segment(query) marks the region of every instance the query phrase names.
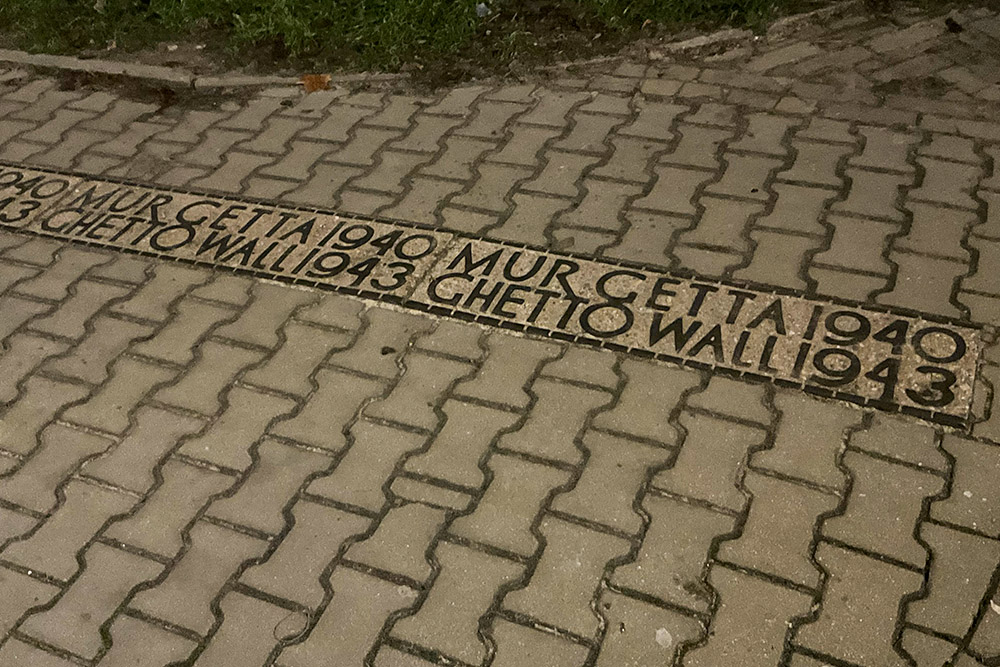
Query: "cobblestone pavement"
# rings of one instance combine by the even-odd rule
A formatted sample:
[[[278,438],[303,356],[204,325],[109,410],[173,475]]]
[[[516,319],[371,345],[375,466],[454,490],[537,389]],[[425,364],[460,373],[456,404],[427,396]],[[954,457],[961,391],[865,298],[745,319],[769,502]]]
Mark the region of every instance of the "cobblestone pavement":
[[[793,391],[424,315],[331,293],[7,232],[0,245],[0,666],[126,665],[616,667],[684,666],[1000,666],[1000,413],[990,410],[1000,351],[987,348],[967,433],[818,399]],[[535,82],[469,85],[428,97],[385,91],[299,93],[281,90],[212,107],[160,106],[16,72],[0,73],[0,160],[271,199],[452,228],[493,238],[920,311],[1000,325],[1000,17],[973,9],[948,28],[942,16],[850,17],[773,42],[693,62],[596,66]]]

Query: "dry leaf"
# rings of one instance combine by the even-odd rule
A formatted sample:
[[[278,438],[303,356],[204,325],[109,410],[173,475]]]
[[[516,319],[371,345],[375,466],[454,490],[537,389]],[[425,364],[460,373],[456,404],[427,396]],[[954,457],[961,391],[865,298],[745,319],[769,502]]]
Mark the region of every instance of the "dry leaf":
[[[330,86],[331,78],[330,74],[306,74],[301,76],[300,82],[304,87],[305,93],[310,93],[322,90],[329,90]]]

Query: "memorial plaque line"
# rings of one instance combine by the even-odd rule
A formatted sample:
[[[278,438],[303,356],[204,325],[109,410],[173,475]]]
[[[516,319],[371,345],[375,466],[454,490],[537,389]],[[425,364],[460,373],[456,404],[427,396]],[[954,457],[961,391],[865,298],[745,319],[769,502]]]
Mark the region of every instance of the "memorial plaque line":
[[[903,413],[958,428],[966,428],[982,341],[982,327],[946,317],[843,300],[808,297],[797,291],[732,280],[704,279],[692,274],[529,247],[411,223],[367,218],[249,198],[151,186],[134,182],[0,163],[0,227],[83,244],[174,260],[370,298],[429,313],[583,345],[595,346],[788,387],[881,410]]]

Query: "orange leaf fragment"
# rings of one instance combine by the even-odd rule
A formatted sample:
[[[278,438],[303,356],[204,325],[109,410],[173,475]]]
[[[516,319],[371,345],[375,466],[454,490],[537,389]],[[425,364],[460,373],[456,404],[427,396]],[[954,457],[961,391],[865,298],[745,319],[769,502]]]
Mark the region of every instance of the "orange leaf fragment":
[[[322,90],[329,90],[331,81],[331,75],[327,74],[305,74],[300,77],[300,82],[303,86],[306,93],[310,93]]]

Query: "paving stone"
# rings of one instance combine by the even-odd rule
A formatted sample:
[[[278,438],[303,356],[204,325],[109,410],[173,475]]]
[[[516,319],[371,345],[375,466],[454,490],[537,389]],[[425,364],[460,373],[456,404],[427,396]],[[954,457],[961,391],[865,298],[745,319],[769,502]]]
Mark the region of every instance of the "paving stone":
[[[721,179],[705,188],[705,192],[766,201],[770,197],[765,188],[765,183],[769,178],[771,173],[783,163],[779,160],[762,157],[736,154],[726,152],[722,157],[727,163]]]
[[[642,194],[642,188],[637,185],[607,182],[585,177],[582,183],[584,191],[583,199],[572,209],[555,217],[555,224],[562,225],[603,229],[613,233],[618,232],[622,227],[622,214],[630,201]]]
[[[529,242],[539,246],[548,246],[551,227],[555,218],[572,207],[574,203],[568,199],[539,194],[517,193],[511,196],[514,208],[510,215],[499,225],[489,229],[485,234],[490,238],[510,241],[516,243]]]
[[[595,156],[564,152],[549,149],[545,151],[546,163],[541,172],[533,179],[519,186],[521,190],[542,193],[553,196],[570,197],[576,197],[580,191],[579,183],[587,169],[598,163],[600,158]],[[483,165],[480,169],[481,172],[487,165]],[[498,206],[491,210],[501,210]]]
[[[205,635],[216,619],[209,605],[225,582],[243,561],[261,555],[267,546],[265,542],[213,524],[198,522],[190,530],[190,546],[180,559],[174,563],[166,578],[153,587],[142,590],[135,594],[130,603],[130,607],[154,617]]]
[[[840,165],[844,158],[855,150],[853,146],[805,141],[792,139],[791,145],[796,154],[790,168],[778,172],[778,178],[800,184],[805,184],[841,187],[843,183],[843,178],[840,173]],[[796,137],[804,136],[801,132]]]
[[[855,664],[908,665],[907,661],[893,650],[893,641],[900,600],[921,588],[922,576],[855,552],[820,542],[816,554],[817,561],[828,573],[823,605],[817,618],[799,627],[792,640],[796,644]]]
[[[64,412],[63,416],[67,421],[106,432],[121,435],[130,427],[130,414],[142,400],[158,386],[173,379],[175,371],[128,358],[120,358],[112,364],[109,381],[100,388],[84,403],[72,407]]]
[[[918,157],[916,161],[924,170],[923,179],[919,187],[909,192],[908,197],[916,200],[929,201],[945,205],[976,210],[979,206],[971,194],[983,173],[978,166],[958,164],[954,162],[922,157]]]
[[[0,358],[0,404],[12,403],[17,399],[20,393],[20,385],[41,362],[50,357],[65,351],[68,347],[64,344],[40,337],[23,334],[16,334],[7,340],[7,348]]]
[[[18,284],[16,290],[20,294],[31,296],[40,299],[61,300],[68,295],[70,286],[74,282],[93,267],[110,261],[110,256],[102,253],[91,252],[77,248],[69,247],[60,250],[54,263],[48,267],[46,271],[38,276]]]
[[[905,629],[902,634],[900,645],[915,660],[918,667],[943,665],[947,664],[949,660],[959,653],[958,647],[942,639],[911,629]]]
[[[568,134],[552,144],[555,149],[595,154],[602,154],[608,151],[607,140],[612,129],[621,124],[622,120],[613,116],[597,115],[590,113],[574,113],[573,118],[573,123]],[[621,133],[628,134],[628,128],[624,128]]]
[[[185,545],[181,535],[186,527],[212,497],[228,489],[234,480],[226,475],[173,460],[166,460],[158,471],[163,480],[146,498],[135,513],[110,524],[104,532],[105,536],[128,545],[168,558],[174,558]]]
[[[592,531],[549,516],[543,520],[538,528],[547,542],[540,561],[526,587],[509,592],[502,601],[504,607],[583,637],[594,637],[599,629],[600,621],[591,606],[591,602],[599,588],[607,561],[626,555],[630,544],[621,538]]]
[[[291,529],[278,544],[277,548],[264,561],[245,570],[240,578],[241,582],[271,595],[291,600],[306,606],[315,608],[321,603],[325,594],[320,582],[323,571],[349,538],[363,533],[370,523],[367,518],[334,508],[300,500],[290,509],[295,521]]]
[[[111,648],[101,660],[100,664],[112,667],[151,667],[184,659],[191,654],[196,646],[191,640],[166,631],[159,627],[125,615],[119,615],[113,621],[109,630],[112,642]]]
[[[843,464],[851,473],[853,480],[846,511],[843,515],[830,518],[822,525],[822,534],[865,549],[923,568],[928,552],[912,537],[924,499],[939,493],[944,487],[943,480],[932,475],[850,451],[843,455]]]
[[[907,208],[913,214],[908,233],[894,241],[894,247],[901,250],[938,256],[961,262],[969,262],[969,251],[963,245],[963,241],[970,228],[979,223],[978,217],[972,212],[944,209],[908,201]]]
[[[106,450],[113,445],[112,441],[53,423],[41,432],[37,451],[13,474],[5,478],[0,490],[0,497],[22,507],[39,512],[48,512],[57,504],[56,489],[83,461]]]
[[[222,407],[221,396],[225,388],[229,386],[244,369],[263,359],[263,353],[257,351],[223,344],[208,340],[200,344],[197,357],[178,381],[161,389],[154,394],[154,399],[163,403],[207,415],[215,415]]]
[[[0,418],[0,444],[6,451],[18,454],[30,454],[39,444],[38,435],[43,428],[67,405],[81,400],[87,396],[88,390],[80,386],[56,381],[32,375],[23,382],[23,393],[20,398],[6,409]]]
[[[433,568],[425,554],[446,522],[446,511],[416,503],[409,503],[391,508],[382,519],[374,533],[364,540],[353,544],[344,555],[349,560],[402,576],[418,582],[423,582],[431,576]]]
[[[351,334],[328,332],[309,326],[288,322],[282,330],[283,343],[263,366],[256,367],[243,375],[242,379],[251,384],[280,392],[301,396],[309,394],[313,388],[310,377],[315,369],[328,355],[332,349],[344,348],[348,346],[352,338]]]
[[[544,88],[537,88],[532,95],[539,100],[533,109],[518,119],[520,123],[558,127],[563,127],[566,122],[566,116],[573,107],[591,98],[588,93],[549,90]]]
[[[972,625],[979,607],[979,602],[988,591],[995,564],[1000,560],[1000,542],[957,531],[942,526],[924,522],[919,529],[920,536],[930,545],[932,555],[929,579],[929,593],[927,597],[913,601],[908,608],[907,620],[955,637],[963,637]]]
[[[652,174],[649,170],[650,162],[660,153],[667,149],[665,144],[649,139],[624,136],[613,136],[608,140],[614,151],[604,164],[596,167],[589,172],[589,176],[644,184],[651,180]]]
[[[538,154],[548,142],[561,134],[560,129],[527,125],[518,122],[512,125],[508,132],[508,138],[502,149],[486,158],[487,161],[532,167],[538,162]]]
[[[441,398],[450,387],[474,369],[470,364],[411,353],[404,358],[405,370],[399,381],[387,396],[364,407],[364,415],[431,431],[435,429],[440,420],[437,408]]]
[[[946,456],[938,447],[936,432],[932,427],[916,422],[881,414],[873,414],[868,428],[851,433],[851,447],[885,456],[943,473],[947,473],[950,466]]]
[[[306,621],[301,615],[252,597],[235,592],[228,592],[219,603],[223,622],[204,651],[198,657],[194,664],[200,667],[227,667],[235,662],[246,661],[251,664],[264,663],[277,643],[294,637],[301,633]]]
[[[692,222],[689,218],[652,212],[630,212],[625,214],[627,224],[619,244],[603,252],[605,256],[653,265],[669,265],[667,249],[671,246],[678,232],[691,226]]]
[[[560,350],[556,345],[525,339],[493,335],[486,339],[487,357],[476,376],[457,385],[454,391],[456,395],[474,398],[519,409],[527,407],[531,399],[525,388],[542,362],[555,358]]]
[[[688,498],[705,501],[737,512],[742,511],[747,501],[746,495],[736,484],[738,473],[744,464],[747,453],[763,441],[763,433],[755,428],[702,415],[681,415],[680,424],[688,432],[685,440],[672,466],[656,475],[652,483],[654,487]],[[711,476],[704,473],[711,469]]]
[[[728,149],[754,152],[775,155],[784,155],[788,152],[784,145],[784,137],[800,121],[788,117],[762,113],[754,113],[747,116],[748,126],[746,131],[738,141],[731,142],[727,145]]]
[[[320,123],[301,132],[301,137],[319,140],[325,142],[346,142],[352,137],[352,129],[356,127],[359,122],[366,119],[373,124],[386,125],[381,115],[374,115],[372,110],[359,107],[354,107],[337,104],[335,112],[326,115]]]
[[[671,450],[597,432],[587,432],[582,439],[582,446],[588,451],[587,463],[581,476],[572,489],[555,497],[551,505],[552,509],[628,533],[637,534],[642,528],[642,519],[634,509],[636,497],[643,488],[652,470],[667,463],[673,456]]]
[[[0,340],[4,339],[17,330],[24,323],[42,314],[46,314],[51,310],[50,306],[36,302],[22,299],[0,297],[0,307],[4,309],[5,317],[0,324]]]
[[[616,588],[636,591],[663,601],[699,612],[708,612],[712,601],[712,591],[703,583],[705,567],[715,539],[733,530],[736,522],[733,518],[690,503],[647,494],[642,503],[642,508],[649,516],[648,528],[634,562],[619,566],[612,573],[610,581]]]
[[[717,558],[743,567],[779,577],[813,589],[819,587],[821,574],[814,565],[811,558],[815,530],[822,517],[838,507],[838,499],[834,496],[791,484],[779,479],[748,471],[742,483],[752,497],[749,512],[740,537],[720,544]]]
[[[0,572],[0,582],[4,583],[5,603],[0,609],[0,631],[6,637],[8,633],[22,616],[31,609],[44,605],[59,593],[60,589],[54,585],[13,570],[2,568]],[[8,664],[15,665],[17,661],[12,661]],[[2,649],[0,649],[0,656],[3,656]],[[9,640],[5,646],[10,645]]]
[[[667,165],[662,165],[653,168],[657,178],[653,187],[645,197],[636,200],[631,204],[635,207],[678,214],[694,215],[697,211],[692,201],[697,191],[706,183],[714,179],[714,174],[705,171],[685,169]]]
[[[297,406],[291,400],[235,386],[226,395],[226,407],[209,429],[197,437],[185,441],[178,451],[183,454],[223,467],[245,470],[253,461],[249,450],[262,435],[273,420],[292,411]]]
[[[368,325],[350,348],[336,352],[329,357],[326,363],[335,366],[385,378],[392,378],[400,373],[398,362],[413,336],[429,331],[434,323],[417,315],[378,308],[368,310],[365,315]]]
[[[477,326],[449,320],[443,320],[438,323],[433,332],[427,334],[414,340],[412,348],[447,355],[473,361],[480,359],[485,351],[480,347],[479,342],[483,335],[484,330]]]
[[[1000,652],[1000,625],[996,615],[985,614],[972,636],[969,647],[980,654],[994,659]],[[988,603],[993,611],[993,604],[1000,605],[1000,596],[995,591]]]
[[[0,526],[0,543],[4,543],[13,538],[22,536],[36,526],[40,521],[29,515],[3,507],[5,508],[0,508],[0,516],[4,521]],[[5,571],[0,570],[0,575]]]
[[[442,410],[447,418],[442,428],[431,440],[428,449],[407,459],[404,467],[407,471],[440,479],[454,484],[477,489],[484,481],[483,472],[479,466],[479,462],[493,440],[497,438],[499,433],[512,427],[517,421],[517,415],[508,412],[448,399],[442,406]]]
[[[474,512],[456,519],[450,526],[450,532],[460,537],[527,557],[535,552],[537,544],[532,528],[536,516],[552,492],[569,482],[570,474],[564,471],[498,454],[490,457],[488,465],[492,477]]]
[[[206,515],[223,520],[236,525],[249,527],[264,533],[275,534],[280,533],[286,525],[283,510],[308,477],[325,469],[330,465],[330,458],[322,454],[282,444],[270,439],[265,439],[257,450],[257,459],[255,467],[243,481],[235,494],[215,500],[207,509]]]
[[[815,290],[817,294],[840,298],[845,298],[860,302],[868,301],[873,293],[884,291],[888,286],[888,278],[883,276],[874,276],[842,269],[835,269],[816,266],[812,266],[808,271],[809,277],[817,282]]]
[[[934,502],[931,506],[930,518],[963,526],[991,536],[1000,536],[1000,506],[995,501],[996,496],[992,491],[992,475],[1000,459],[1000,447],[946,434],[943,440],[943,447],[954,459],[954,469],[950,495],[945,499]]]
[[[714,171],[722,167],[721,152],[720,146],[732,138],[733,134],[730,130],[680,123],[676,126],[680,134],[680,139],[671,151],[660,156],[660,162],[710,170]]]
[[[317,206],[331,206],[336,200],[335,194],[349,181],[364,172],[361,168],[334,164],[320,163],[313,166],[312,171],[312,177],[306,180],[295,190],[282,196],[286,200]]]
[[[477,112],[475,117],[465,125],[456,129],[454,134],[464,136],[486,138],[493,138],[501,135],[510,121],[528,108],[525,104],[518,102],[511,102],[487,99],[480,99],[476,107]]]
[[[537,397],[537,401],[532,408],[524,425],[516,431],[503,435],[498,443],[501,448],[524,453],[574,465],[580,463],[583,453],[576,443],[588,415],[611,403],[611,394],[587,388],[580,388],[540,378],[532,384],[530,391]],[[550,365],[545,367],[545,372],[549,372]]]
[[[171,317],[170,306],[175,300],[194,286],[205,283],[210,276],[205,271],[169,264],[155,265],[153,278],[148,282],[130,299],[111,307],[112,312],[152,321],[161,322]]]
[[[75,480],[71,480],[60,489],[62,501],[41,526],[38,530],[22,541],[16,541],[6,546],[0,554],[5,560],[22,566],[30,571],[40,573],[58,580],[68,581],[79,569],[77,555],[105,522],[115,515],[127,512],[135,504],[135,499],[113,491]]]
[[[424,445],[427,438],[421,435],[367,422],[359,422],[350,429],[353,441],[346,453],[333,471],[312,481],[306,489],[311,494],[376,512],[387,502],[382,489],[392,475],[400,458]]]
[[[595,665],[599,667],[639,667],[655,664],[673,664],[680,648],[697,640],[704,632],[702,625],[694,618],[604,589],[599,599],[598,607],[606,619],[606,631]]]
[[[346,444],[344,433],[336,428],[330,429],[329,424],[347,424],[362,406],[371,399],[381,395],[385,391],[381,382],[332,369],[321,369],[315,373],[317,388],[310,396],[304,407],[292,417],[278,422],[271,428],[270,433],[306,444],[334,451],[340,451]]]
[[[808,612],[812,604],[812,597],[801,592],[788,589],[743,573],[715,566],[709,571],[708,580],[720,597],[719,607],[709,628],[708,642],[685,655],[685,665],[698,666],[725,664],[732,660],[738,660],[745,665],[771,665],[780,660],[792,621]]]
[[[278,345],[281,340],[278,332],[282,324],[297,307],[316,301],[315,293],[303,291],[292,291],[285,287],[263,283],[256,283],[252,290],[253,298],[250,304],[238,319],[216,330],[214,334],[220,337],[272,349]]]
[[[863,172],[850,168],[845,171],[846,176],[851,179],[851,188],[847,199],[833,203],[832,211],[899,221],[903,221],[903,214],[895,204],[900,188],[910,184],[911,180],[909,176],[867,171]]]
[[[763,213],[765,207],[754,202],[737,201],[706,196],[700,198],[698,203],[703,209],[701,216],[692,228],[681,232],[677,237],[678,243],[710,245],[727,248],[737,252],[746,252],[750,247],[744,235],[744,231],[754,217]]]
[[[749,70],[755,72],[764,72],[784,64],[796,62],[821,53],[819,48],[807,42],[798,42],[765,53],[750,61],[748,65]]]
[[[392,636],[421,645],[469,663],[480,663],[488,651],[476,632],[480,617],[486,610],[499,588],[514,581],[522,573],[522,567],[518,564],[455,544],[440,542],[433,553],[440,566],[433,585],[416,614],[397,621],[391,632]]]
[[[668,445],[676,442],[679,435],[675,426],[669,423],[670,411],[666,406],[675,406],[686,392],[699,384],[698,374],[688,370],[646,364],[631,360],[624,360],[621,365],[621,372],[628,378],[618,401],[612,410],[599,414],[594,420],[594,426],[635,436],[655,440]],[[664,395],[667,389],[672,393]]]
[[[25,634],[86,658],[94,658],[103,645],[100,628],[119,605],[132,587],[142,581],[157,575],[163,569],[160,564],[98,543],[91,546],[84,556],[86,564],[82,574],[51,608],[28,617],[18,629]]]
[[[892,291],[878,297],[877,302],[921,311],[957,317],[961,317],[961,310],[951,303],[952,286],[968,272],[968,265],[951,261],[901,253],[891,252],[888,258],[897,265],[897,275]]]
[[[109,302],[122,298],[131,291],[127,288],[81,280],[75,284],[70,297],[61,304],[59,308],[44,317],[32,321],[30,327],[34,330],[57,336],[78,340],[86,334],[86,324],[97,312],[105,307]]]
[[[884,250],[889,238],[900,231],[898,225],[891,223],[830,215],[826,221],[834,230],[829,248],[815,255],[812,261],[817,264],[844,267],[851,269],[889,276],[892,268],[883,256]]]
[[[415,591],[347,568],[337,568],[328,580],[338,602],[327,607],[305,642],[287,647],[279,655],[276,664],[285,667],[318,667],[334,660],[339,664],[361,664],[374,643],[386,620],[390,615],[413,604]]]
[[[783,287],[790,289],[805,290],[807,282],[800,274],[806,260],[821,246],[821,242],[817,239],[761,230],[755,230],[748,233],[755,246],[751,263],[733,273],[734,278]]]
[[[588,651],[586,647],[573,643],[566,638],[530,628],[495,617],[489,634],[497,646],[492,667],[518,667],[529,664],[544,664],[550,667],[578,667],[585,663]],[[377,667],[382,666],[376,661]]]

